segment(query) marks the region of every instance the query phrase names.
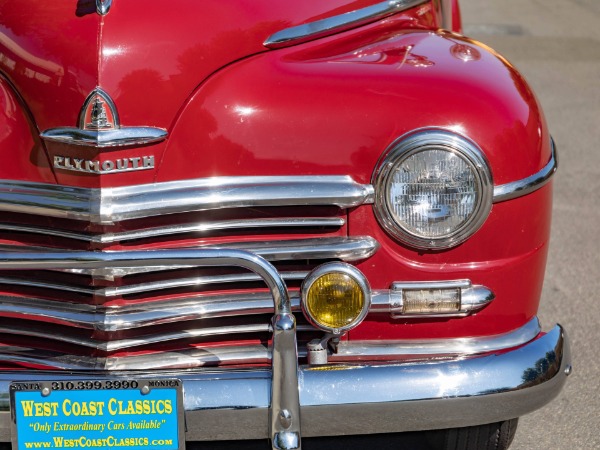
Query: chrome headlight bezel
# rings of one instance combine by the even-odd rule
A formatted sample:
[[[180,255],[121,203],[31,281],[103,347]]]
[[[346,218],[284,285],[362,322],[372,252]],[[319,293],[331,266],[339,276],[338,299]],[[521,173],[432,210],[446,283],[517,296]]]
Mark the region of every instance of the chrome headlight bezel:
[[[450,248],[462,243],[475,233],[483,225],[491,210],[493,195],[493,181],[491,171],[487,159],[479,147],[468,139],[454,132],[436,129],[416,131],[403,136],[394,142],[388,151],[380,161],[373,175],[373,183],[375,190],[375,214],[382,227],[391,235],[400,241],[414,248],[433,250]],[[438,150],[450,152],[461,158],[469,167],[475,181],[477,195],[476,202],[470,215],[461,225],[444,235],[433,237],[411,231],[395,217],[388,195],[396,168],[413,155],[432,150]]]

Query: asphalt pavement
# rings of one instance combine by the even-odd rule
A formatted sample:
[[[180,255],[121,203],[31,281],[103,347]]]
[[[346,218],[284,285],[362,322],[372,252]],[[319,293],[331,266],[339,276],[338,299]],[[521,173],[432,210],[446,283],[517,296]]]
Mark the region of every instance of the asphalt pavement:
[[[565,326],[570,337],[575,368],[560,396],[545,408],[522,418],[511,450],[568,449],[600,449],[600,243],[600,45],[600,0],[462,0],[464,33],[489,45],[501,53],[523,73],[535,92],[544,109],[550,130],[558,146],[559,169],[554,179],[554,202],[552,237],[540,315],[543,324],[546,329],[557,322]]]

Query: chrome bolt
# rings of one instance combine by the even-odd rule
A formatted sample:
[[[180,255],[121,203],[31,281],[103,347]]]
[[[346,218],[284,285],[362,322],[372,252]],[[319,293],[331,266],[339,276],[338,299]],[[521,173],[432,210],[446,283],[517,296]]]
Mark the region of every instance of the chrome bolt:
[[[279,416],[279,421],[282,426],[286,429],[290,428],[290,427],[292,423],[292,416],[288,409],[284,409],[280,411]]]
[[[570,365],[567,365],[564,371],[565,375],[568,376],[572,373],[572,365],[568,364]]]
[[[150,387],[148,385],[144,385],[141,389],[141,393],[142,395],[146,395],[150,393]]]
[[[44,398],[45,397],[49,396],[51,392],[50,388],[46,387],[44,387],[41,392],[41,394]]]

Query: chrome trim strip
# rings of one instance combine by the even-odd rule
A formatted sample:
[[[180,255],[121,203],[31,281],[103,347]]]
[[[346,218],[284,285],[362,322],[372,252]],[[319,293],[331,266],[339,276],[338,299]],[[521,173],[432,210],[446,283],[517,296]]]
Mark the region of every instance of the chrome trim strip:
[[[298,259],[338,259],[349,262],[365,259],[373,255],[379,248],[379,243],[373,238],[366,236],[357,236],[355,237],[335,237],[291,240],[287,241],[243,242],[230,243],[221,245],[209,245],[195,248],[199,249],[212,249],[226,248],[246,250],[261,256],[270,261],[282,261]],[[159,266],[109,267],[66,269],[56,269],[63,271],[109,278],[147,272],[178,269],[189,267],[183,264],[171,262],[171,265]],[[22,252],[40,253],[53,252],[59,252],[68,255],[76,252],[66,251],[43,247],[0,245],[0,251],[9,254],[18,254]],[[127,250],[115,253],[127,254]]]
[[[154,127],[122,127],[111,130],[84,130],[73,127],[62,127],[49,129],[40,133],[40,137],[47,141],[73,145],[97,148],[103,148],[129,146],[145,145],[162,141],[166,139],[168,135],[167,131],[163,129]]]
[[[356,183],[350,176],[261,176],[255,177],[219,177],[149,184],[115,188],[90,189],[48,184],[0,180],[0,211],[34,214],[85,221],[100,224],[109,224],[122,221],[168,214],[229,208],[283,206],[307,206],[334,205],[344,209],[373,202],[373,186]]]
[[[39,227],[5,223],[0,223],[0,230],[47,235],[95,243],[104,244],[156,237],[168,236],[177,234],[196,233],[236,229],[307,227],[342,227],[347,221],[343,218],[333,218],[308,217],[304,218],[245,219],[205,222],[189,224],[149,228],[125,232],[98,234],[97,235],[58,230]]]
[[[426,0],[388,0],[370,6],[346,13],[288,28],[275,33],[267,38],[263,44],[267,48],[280,48],[305,42],[327,36],[361,26],[381,19],[391,15],[416,6],[426,2]]]
[[[22,364],[27,365],[33,364],[51,369],[89,371],[151,370],[186,369],[217,365],[262,364],[268,364],[271,359],[271,352],[266,346],[257,345],[253,346],[244,346],[209,348],[195,348],[173,352],[161,352],[158,358],[156,354],[137,356],[130,356],[125,358],[103,357],[93,358],[47,351],[38,349],[18,347],[0,347],[0,361],[18,365]]]
[[[568,339],[561,327],[557,326],[545,334],[541,334],[531,341],[507,351],[466,358],[438,359],[433,356],[422,361],[348,365],[333,364],[315,369],[309,366],[301,366],[298,379],[301,393],[302,435],[308,437],[334,435],[382,433],[446,428],[496,422],[528,413],[544,405],[559,393],[564,384],[571,359]],[[191,370],[165,370],[160,376],[182,379],[186,393],[184,405],[187,426],[186,441],[208,440],[264,439],[268,437],[268,410],[270,395],[271,372],[267,369],[205,369]],[[90,371],[64,371],[14,370],[0,373],[0,441],[8,442],[11,438],[9,387],[12,381],[39,381],[46,380],[67,381],[88,378]],[[96,379],[110,378],[157,377],[157,372],[143,374],[144,365],[134,372],[94,372]],[[218,363],[220,357],[234,359],[238,349],[215,349],[218,353],[203,351],[206,358]],[[259,359],[267,354],[265,348],[245,348],[247,354]],[[169,367],[167,354],[162,361],[155,361]],[[190,355],[188,362],[194,362],[194,355]],[[389,420],[400,416],[403,420]]]
[[[329,363],[356,363],[362,361],[401,361],[419,359],[426,357],[442,357],[446,358],[471,356],[491,352],[495,352],[523,345],[535,338],[541,331],[539,320],[535,318],[514,331],[499,335],[465,338],[418,340],[374,341],[358,341],[340,342],[337,354],[328,355]],[[257,361],[257,347],[236,347],[197,349],[188,351],[168,352],[161,352],[159,359],[155,354],[136,356],[97,358],[93,357],[72,356],[67,354],[48,352],[37,349],[0,347],[0,361],[15,363],[33,364],[50,368],[74,370],[87,370],[94,367],[104,370],[155,370],[169,368],[182,368],[199,367],[216,363],[225,364],[249,364]],[[263,363],[270,358],[265,349],[259,352]],[[306,350],[302,348],[299,355],[306,356]],[[294,309],[298,308],[297,299],[292,305]]]
[[[290,313],[291,309],[287,289],[276,269],[267,261],[258,255],[237,249],[211,248],[212,249],[193,249],[111,252],[55,252],[33,253],[0,253],[0,269],[15,270],[32,270],[86,268],[127,267],[161,266],[168,265],[173,261],[179,261],[186,266],[193,267],[228,267],[235,266],[245,268],[259,275],[267,284],[276,303],[275,308],[276,313]]]
[[[267,322],[260,324],[251,324],[232,326],[210,327],[195,329],[185,329],[172,332],[162,333],[155,333],[151,335],[144,335],[139,337],[107,341],[103,341],[92,338],[58,334],[52,331],[36,330],[28,326],[23,326],[11,324],[10,325],[0,326],[0,333],[39,338],[49,341],[66,343],[108,352],[110,352],[159,343],[192,338],[200,338],[213,336],[238,334],[247,333],[267,333],[273,330]]]
[[[442,21],[441,28],[452,31],[453,25],[453,4],[452,0],[441,0],[441,15]]]
[[[273,302],[269,295],[261,293],[212,295],[192,296],[181,299],[172,299],[161,301],[145,301],[119,306],[104,306],[65,302],[28,297],[0,296],[0,317],[8,317],[37,322],[47,322],[74,327],[110,332],[153,326],[162,324],[215,318],[269,314],[273,312]],[[290,295],[292,311],[300,313],[300,302],[298,292]]]
[[[541,188],[549,181],[556,171],[558,167],[558,159],[554,140],[551,140],[551,154],[550,161],[537,173],[529,177],[506,184],[500,185],[494,187],[493,202],[497,203],[527,195]]]
[[[434,356],[445,356],[472,355],[503,350],[519,346],[534,339],[541,332],[541,325],[536,317],[521,327],[508,333],[500,335],[447,339],[413,340],[346,342],[340,342],[337,354],[329,356],[330,361],[351,361],[359,358],[379,360],[383,358],[388,359],[403,357]]]
[[[16,286],[22,286],[70,292],[86,295],[92,295],[96,297],[108,299],[114,297],[145,293],[168,289],[187,287],[201,286],[211,284],[240,283],[262,281],[261,277],[252,273],[243,273],[180,278],[120,286],[100,288],[89,288],[71,285],[41,282],[33,280],[24,280],[16,278],[0,277],[0,284]],[[306,271],[280,272],[282,279],[287,280],[303,280],[309,272]]]
[[[258,255],[238,250],[216,249],[204,249],[200,250],[164,250],[117,253],[75,252],[67,254],[61,253],[39,253],[3,254],[0,258],[0,269],[9,269],[88,268],[116,267],[123,266],[132,267],[154,265],[169,265],[174,260],[181,261],[185,264],[201,267],[208,266],[238,266],[249,270],[261,276],[270,290],[274,303],[272,351],[272,371],[270,421],[271,425],[270,434],[272,441],[276,442],[283,436],[300,436],[300,408],[298,386],[298,354],[296,338],[296,326],[286,285],[272,265]],[[288,426],[279,421],[278,417],[289,414],[294,418],[292,424]]]
[[[365,259],[373,255],[379,248],[379,243],[373,238],[369,236],[355,236],[351,237],[336,237],[263,242],[236,243],[225,245],[220,248],[239,248],[262,256],[269,261],[278,261],[300,259],[326,259],[335,258],[350,262]]]

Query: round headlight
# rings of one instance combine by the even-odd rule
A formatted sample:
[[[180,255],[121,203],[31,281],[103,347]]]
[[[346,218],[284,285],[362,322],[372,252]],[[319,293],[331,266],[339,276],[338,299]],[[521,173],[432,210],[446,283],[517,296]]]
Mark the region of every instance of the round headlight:
[[[359,270],[352,266],[342,263],[328,263],[318,267],[307,276],[302,287],[302,311],[312,325],[334,334],[340,334],[358,325],[364,318],[368,312],[370,304],[370,288],[366,279]]]
[[[482,152],[475,144],[456,134],[441,130],[427,130],[416,132],[404,137],[395,143],[375,172],[374,183],[376,192],[375,211],[379,221],[390,234],[410,246],[425,249],[439,249],[448,248],[463,242],[480,228],[491,210],[493,191],[492,177],[486,160]]]

